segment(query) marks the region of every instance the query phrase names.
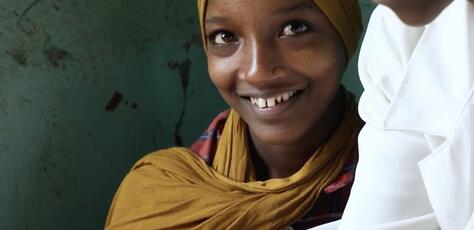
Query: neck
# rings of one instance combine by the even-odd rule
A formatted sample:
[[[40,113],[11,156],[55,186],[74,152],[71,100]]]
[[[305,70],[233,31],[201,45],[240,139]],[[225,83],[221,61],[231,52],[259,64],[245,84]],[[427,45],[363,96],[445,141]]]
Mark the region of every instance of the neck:
[[[315,153],[318,148],[328,140],[338,127],[343,117],[344,109],[344,98],[343,91],[339,90],[332,102],[317,124],[312,127],[308,133],[296,142],[289,145],[271,145],[256,141],[250,132],[250,148],[252,159],[257,175],[257,180],[265,180],[273,178],[284,178],[292,175],[302,168],[308,159]]]

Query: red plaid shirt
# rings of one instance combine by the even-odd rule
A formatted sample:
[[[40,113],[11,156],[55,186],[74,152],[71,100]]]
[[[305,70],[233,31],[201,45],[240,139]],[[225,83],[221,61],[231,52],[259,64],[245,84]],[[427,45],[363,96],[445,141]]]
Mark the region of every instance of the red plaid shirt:
[[[343,170],[337,179],[331,184],[325,188],[323,193],[318,197],[310,211],[302,218],[293,224],[291,225],[295,229],[306,229],[337,220],[341,218],[343,212],[349,196],[353,181],[358,158],[357,148],[355,148],[354,152],[347,161]],[[228,110],[219,114],[211,123],[209,127],[197,141],[193,143],[190,149],[211,165],[217,148],[218,142],[222,133],[225,123],[230,111]]]

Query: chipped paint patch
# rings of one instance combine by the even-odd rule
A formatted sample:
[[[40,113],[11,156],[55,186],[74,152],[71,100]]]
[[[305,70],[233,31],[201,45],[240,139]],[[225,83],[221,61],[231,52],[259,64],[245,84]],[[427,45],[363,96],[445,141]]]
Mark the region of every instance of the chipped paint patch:
[[[11,56],[20,66],[26,66],[27,64],[27,57],[26,52],[20,49],[16,48],[16,49],[9,50],[5,52],[6,54]]]
[[[51,48],[44,51],[44,52],[47,58],[48,62],[52,67],[56,68],[65,66],[64,61],[70,54],[68,51],[61,49]]]
[[[123,95],[119,92],[115,91],[113,95],[107,104],[106,108],[104,109],[108,112],[112,112],[118,107],[120,103],[123,99]]]

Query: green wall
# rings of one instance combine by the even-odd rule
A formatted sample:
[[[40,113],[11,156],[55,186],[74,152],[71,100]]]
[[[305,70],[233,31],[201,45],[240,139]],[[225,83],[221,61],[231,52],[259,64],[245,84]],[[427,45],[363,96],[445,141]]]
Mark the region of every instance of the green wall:
[[[201,45],[194,1],[158,0],[67,0],[18,0],[14,1],[0,0],[0,201],[0,229],[101,229],[112,197],[119,183],[134,162],[145,154],[154,150],[179,144],[188,145],[204,130],[211,119],[226,106],[208,79],[205,60]],[[353,63],[343,81],[350,89],[360,95],[361,89]],[[365,19],[374,7],[366,1],[362,3]]]

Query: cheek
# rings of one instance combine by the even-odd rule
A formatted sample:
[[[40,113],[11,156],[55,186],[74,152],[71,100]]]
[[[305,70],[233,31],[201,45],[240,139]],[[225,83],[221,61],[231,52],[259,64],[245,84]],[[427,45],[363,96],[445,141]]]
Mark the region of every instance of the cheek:
[[[288,61],[292,63],[293,68],[306,76],[310,76],[314,80],[332,80],[339,81],[344,69],[345,63],[345,56],[344,51],[340,52],[337,46],[332,46],[328,45],[323,48],[319,49],[306,49],[299,52],[288,59]]]
[[[237,79],[235,63],[236,62],[232,60],[228,60],[231,58],[214,58],[210,57],[212,58],[208,58],[208,69],[210,78],[214,85],[217,89],[222,97],[226,102],[229,106],[235,109],[238,107],[238,102],[235,96],[235,91]]]
[[[232,71],[230,67],[229,69],[230,62],[221,58],[220,59],[214,58],[208,58],[208,67],[209,73],[211,80],[216,87],[222,93],[220,94],[225,93],[233,88],[235,80],[232,77]]]
[[[307,91],[311,94],[312,99],[307,102],[314,109],[315,117],[319,117],[326,110],[340,86],[340,80],[345,67],[346,58],[344,48],[342,44],[328,42],[323,46],[318,46],[321,48],[315,49],[308,48],[293,58],[295,69],[307,77],[310,82],[311,91]]]

